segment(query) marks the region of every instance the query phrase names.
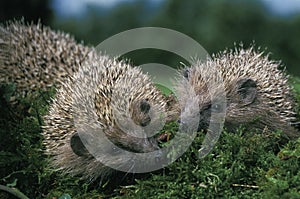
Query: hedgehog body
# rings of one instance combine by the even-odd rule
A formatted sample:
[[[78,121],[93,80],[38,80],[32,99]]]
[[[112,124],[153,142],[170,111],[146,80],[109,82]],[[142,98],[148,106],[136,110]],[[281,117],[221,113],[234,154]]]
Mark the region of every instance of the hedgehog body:
[[[150,152],[158,149],[157,141],[152,137],[157,125],[162,125],[164,121],[160,118],[164,113],[167,101],[162,94],[152,83],[149,76],[142,73],[140,69],[104,55],[99,55],[94,49],[78,43],[69,34],[54,31],[41,25],[26,25],[22,22],[11,22],[6,26],[0,27],[0,82],[15,82],[17,93],[23,95],[31,91],[46,90],[50,87],[56,86],[56,94],[50,105],[49,113],[44,117],[43,136],[47,154],[51,155],[51,163],[54,167],[74,175],[79,175],[85,178],[95,179],[99,177],[109,176],[111,169],[102,163],[108,160],[118,167],[127,161],[119,154],[118,150],[123,149],[136,153]],[[91,136],[95,140],[99,141],[98,145],[105,145],[105,137],[117,147],[105,148],[108,152],[101,157],[102,162],[95,158],[95,154],[91,153],[85,141]]]
[[[74,76],[64,83],[58,91],[52,104],[49,113],[45,118],[44,135],[45,139],[44,142],[49,154],[52,154],[53,158],[52,162],[55,167],[75,175],[79,174],[85,178],[93,179],[109,175],[112,170],[102,163],[109,160],[113,165],[121,167],[127,159],[115,151],[117,147],[136,153],[142,153],[154,151],[159,149],[156,140],[147,134],[147,132],[152,132],[151,124],[155,125],[161,122],[161,113],[164,114],[166,104],[164,97],[156,87],[152,84],[150,79],[147,75],[143,74],[138,67],[131,67],[123,62],[119,62],[106,56],[100,55],[94,55],[92,59],[87,59],[79,70]],[[105,145],[104,137],[107,137],[116,147],[104,149],[108,152],[101,156],[100,161],[94,157],[95,155],[89,152],[82,141],[82,133],[88,137],[93,137],[89,140],[98,140],[97,145]],[[134,162],[129,167],[134,168]]]
[[[54,85],[58,85],[77,70],[79,66],[91,50],[90,48],[76,42],[74,38],[68,34],[62,32],[54,31],[47,27],[42,26],[41,24],[33,25],[27,25],[22,21],[20,22],[10,22],[5,26],[0,26],[0,82],[14,82],[18,92],[23,94],[30,91],[41,89],[45,90]]]
[[[268,131],[281,130],[290,138],[294,138],[299,136],[298,132],[293,126],[296,120],[295,105],[292,94],[292,90],[288,83],[288,77],[285,73],[285,71],[279,70],[280,63],[275,61],[269,60],[268,56],[256,51],[252,47],[246,50],[242,48],[229,51],[225,51],[215,56],[211,59],[205,62],[198,61],[192,66],[184,71],[184,79],[192,87],[199,98],[200,116],[199,129],[207,129],[210,122],[214,122],[211,118],[211,114],[225,113],[225,127],[229,130],[236,130],[241,124],[253,130]],[[223,91],[226,103],[225,107],[218,104],[218,99]],[[177,88],[180,95],[185,96],[184,88],[184,84],[180,83]],[[218,73],[222,83],[222,85],[215,84],[211,82],[217,82]],[[182,97],[183,102],[187,97]]]

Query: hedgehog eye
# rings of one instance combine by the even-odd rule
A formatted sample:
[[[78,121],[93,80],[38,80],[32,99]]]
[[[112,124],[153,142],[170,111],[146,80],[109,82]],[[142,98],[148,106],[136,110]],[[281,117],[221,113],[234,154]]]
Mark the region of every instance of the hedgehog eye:
[[[140,108],[141,112],[145,113],[146,115],[148,113],[151,107],[148,101],[149,100],[142,100],[140,103]]]

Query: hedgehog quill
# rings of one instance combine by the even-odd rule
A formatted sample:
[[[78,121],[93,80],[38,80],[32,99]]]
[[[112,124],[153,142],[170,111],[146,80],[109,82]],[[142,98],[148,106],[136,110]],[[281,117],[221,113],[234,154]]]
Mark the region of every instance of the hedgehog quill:
[[[51,164],[56,168],[72,175],[79,175],[86,179],[104,178],[110,175],[113,170],[95,158],[85,145],[80,134],[89,135],[95,133],[100,146],[106,137],[118,147],[137,153],[145,153],[155,151],[159,148],[156,140],[146,134],[152,130],[152,125],[161,124],[161,112],[165,117],[165,122],[175,119],[174,113],[179,114],[179,110],[186,110],[187,107],[180,107],[174,106],[174,110],[169,108],[176,104],[176,100],[169,104],[167,98],[157,89],[148,76],[137,67],[132,67],[124,62],[104,55],[100,55],[91,48],[78,43],[68,34],[54,31],[41,25],[26,25],[22,22],[13,22],[4,27],[0,27],[0,82],[14,82],[18,91],[23,95],[29,92],[41,89],[46,90],[53,86],[57,87],[57,92],[50,106],[50,111],[44,118],[43,134],[46,152],[51,155]],[[199,129],[207,129],[213,113],[225,111],[225,127],[229,130],[235,130],[241,125],[245,125],[254,130],[263,132],[268,131],[281,130],[290,138],[299,137],[299,133],[294,126],[296,122],[295,104],[290,87],[287,82],[289,77],[282,71],[278,70],[279,63],[271,60],[265,55],[251,48],[246,50],[240,49],[224,52],[214,56],[212,60],[204,62],[196,61],[192,67],[185,69],[182,82],[177,85],[178,94],[183,105],[190,105],[184,101],[189,99],[186,84],[182,83],[186,81],[191,85],[199,98],[200,116]],[[222,87],[217,87],[209,90],[207,75],[211,73],[211,68],[215,68],[219,71],[224,82],[224,88],[227,103],[226,107],[218,103]],[[102,160],[110,160],[115,165],[122,165],[124,161],[124,156],[120,156],[119,151],[114,148],[107,148],[108,152],[103,155]],[[98,129],[103,132],[103,135],[93,131]],[[135,168],[135,162],[132,162],[131,169]],[[219,78],[214,75],[210,78]]]
[[[162,94],[152,83],[149,77],[141,72],[138,67],[132,67],[122,62],[119,62],[106,56],[99,56],[95,54],[92,59],[87,59],[80,69],[79,73],[75,75],[63,84],[57,93],[50,108],[50,112],[45,118],[45,124],[43,133],[45,138],[44,142],[48,153],[53,155],[53,166],[73,175],[80,175],[85,178],[92,179],[99,177],[103,178],[111,173],[112,169],[104,165],[90,154],[82,142],[78,134],[77,129],[82,124],[85,129],[97,124],[99,129],[101,129],[106,137],[110,139],[116,146],[133,152],[142,153],[154,151],[158,149],[157,141],[152,137],[148,137],[146,134],[142,135],[143,131],[140,127],[145,127],[153,122],[162,120],[159,115],[150,115],[154,112],[160,113],[164,113],[166,107],[166,103]],[[124,161],[123,157],[112,147],[102,160],[113,161],[113,164],[121,166]],[[128,122],[122,123],[117,121],[121,118],[116,116],[123,116],[123,118],[132,118],[133,123]],[[97,123],[91,122],[95,119],[90,110],[95,110]],[[95,94],[91,102],[85,98],[91,94]],[[104,140],[98,136],[99,144]],[[88,135],[92,130],[84,130]],[[74,106],[75,102],[79,102],[78,106]],[[77,119],[77,127],[76,125],[75,116]],[[83,94],[89,91],[88,95]],[[131,166],[134,167],[134,161]]]
[[[199,129],[207,129],[211,118],[211,114],[225,111],[225,120],[224,127],[230,131],[234,131],[241,125],[245,125],[248,129],[255,130],[262,132],[269,132],[277,130],[283,131],[286,136],[291,139],[299,137],[300,135],[298,131],[295,127],[296,121],[295,102],[293,98],[292,90],[288,83],[288,77],[283,69],[279,71],[280,63],[269,59],[269,57],[262,52],[258,52],[252,47],[248,49],[244,49],[241,47],[234,50],[227,50],[221,53],[214,55],[212,59],[205,62],[197,61],[189,68],[182,70],[183,77],[194,89],[199,98],[200,114],[201,116],[199,125]],[[218,71],[222,79],[227,103],[226,108],[213,102],[218,101],[218,97],[219,87],[208,89],[208,75],[212,68]],[[178,95],[182,95],[184,101],[184,84],[177,84]]]
[[[124,62],[104,55],[100,55],[92,48],[83,45],[76,42],[73,37],[66,33],[54,31],[40,24],[34,25],[26,25],[22,22],[9,22],[6,26],[0,27],[0,81],[6,83],[14,82],[21,97],[32,91],[45,90],[55,86],[56,94],[50,105],[50,111],[44,118],[43,134],[46,153],[50,155],[51,159],[50,163],[56,168],[72,175],[77,175],[83,178],[93,180],[109,176],[112,170],[94,158],[85,146],[76,129],[74,118],[79,118],[80,127],[90,124],[91,115],[85,110],[89,104],[81,98],[83,93],[89,92],[95,96],[92,103],[96,115],[96,129],[100,129],[109,140],[117,146],[126,150],[139,153],[154,151],[159,148],[156,139],[147,136],[147,131],[151,131],[152,124],[161,122],[161,115],[155,115],[156,111],[163,114],[168,103],[163,94],[155,87],[150,78],[137,67],[132,67]],[[116,165],[125,162],[115,149],[111,149],[110,156],[105,158],[114,160]],[[129,117],[133,122],[121,123]],[[79,107],[74,105],[74,101],[78,102]],[[123,116],[117,118],[113,113]],[[100,141],[105,140],[100,137]]]
[[[15,83],[17,91],[23,95],[25,94],[39,89],[46,90],[53,86],[53,85],[58,86],[69,76],[70,76],[75,72],[91,50],[92,49],[88,47],[76,42],[72,36],[66,33],[51,30],[51,29],[40,24],[34,25],[35,24],[27,25],[22,21],[17,21],[13,22],[8,22],[6,26],[0,26],[0,82],[11,82]]]

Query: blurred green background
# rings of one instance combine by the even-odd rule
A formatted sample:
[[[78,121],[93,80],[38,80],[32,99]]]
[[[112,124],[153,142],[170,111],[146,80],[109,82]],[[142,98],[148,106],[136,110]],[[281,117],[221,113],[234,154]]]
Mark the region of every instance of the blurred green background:
[[[300,67],[298,66],[300,58],[300,1],[296,0],[289,0],[285,1],[275,0],[220,0],[216,1],[208,0],[191,0],[187,1],[179,0],[86,0],[45,0],[41,1],[33,0],[11,0],[0,2],[0,22],[15,18],[18,19],[24,16],[25,20],[35,22],[39,19],[45,24],[53,28],[69,32],[74,35],[76,39],[90,45],[96,45],[105,39],[115,34],[128,29],[146,26],[155,26],[169,28],[179,31],[191,37],[197,41],[211,54],[225,49],[234,47],[234,43],[238,43],[243,42],[246,47],[255,42],[256,46],[260,46],[268,52],[271,52],[271,58],[281,60],[291,74],[300,76]],[[166,52],[146,52],[138,54],[136,64],[146,62],[171,63],[174,56],[167,56]]]

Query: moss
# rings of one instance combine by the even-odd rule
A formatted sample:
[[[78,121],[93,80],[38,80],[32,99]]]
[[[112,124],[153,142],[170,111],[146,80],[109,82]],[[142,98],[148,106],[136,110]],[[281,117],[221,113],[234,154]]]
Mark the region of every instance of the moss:
[[[98,181],[93,183],[81,180],[76,177],[63,175],[48,166],[49,158],[43,152],[41,129],[43,115],[47,112],[50,100],[55,91],[33,93],[24,98],[16,97],[14,106],[9,102],[15,94],[13,85],[1,85],[0,90],[2,94],[0,101],[1,112],[0,117],[0,184],[9,187],[16,188],[30,198],[166,198],[300,198],[300,139],[286,143],[282,143],[280,131],[269,135],[252,132],[247,132],[241,127],[236,134],[224,131],[213,150],[205,158],[198,159],[198,152],[205,135],[200,132],[187,152],[176,161],[164,169],[149,174],[137,175],[129,175],[122,177],[123,181],[113,187],[111,181],[120,181],[120,176],[112,177],[109,182],[100,185]],[[166,134],[166,139],[160,146],[168,145],[167,141],[173,137],[178,126],[173,123],[166,125],[162,132]]]
[[[282,159],[280,154],[284,151],[288,151],[294,154],[294,150],[299,150],[299,146],[295,146],[299,141],[291,141],[277,154],[276,152],[280,141],[277,136],[271,137],[266,137],[263,135],[248,133],[242,136],[228,132],[224,132],[219,141],[212,152],[202,159],[197,159],[197,152],[202,140],[203,135],[198,137],[188,151],[181,158],[158,174],[151,175],[148,179],[137,180],[135,185],[119,188],[120,192],[124,193],[123,198],[141,198],[145,196],[156,198],[256,198],[292,197],[300,197],[300,175],[299,171],[300,161],[299,156],[292,156],[288,159]],[[114,198],[119,198],[122,196],[118,196]]]

